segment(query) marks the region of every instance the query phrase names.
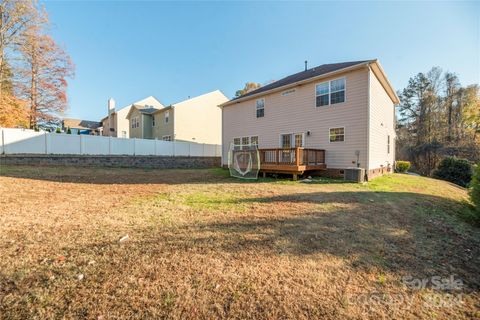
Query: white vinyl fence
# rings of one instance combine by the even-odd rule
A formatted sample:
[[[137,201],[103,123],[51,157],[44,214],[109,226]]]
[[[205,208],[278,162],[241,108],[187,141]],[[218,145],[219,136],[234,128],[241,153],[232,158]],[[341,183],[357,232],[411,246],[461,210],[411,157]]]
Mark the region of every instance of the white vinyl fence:
[[[0,154],[52,154],[85,155],[146,155],[169,156],[221,156],[221,145],[205,144],[190,142],[152,140],[148,139],[130,139],[99,136],[79,135],[38,132],[31,130],[5,128],[0,130]]]

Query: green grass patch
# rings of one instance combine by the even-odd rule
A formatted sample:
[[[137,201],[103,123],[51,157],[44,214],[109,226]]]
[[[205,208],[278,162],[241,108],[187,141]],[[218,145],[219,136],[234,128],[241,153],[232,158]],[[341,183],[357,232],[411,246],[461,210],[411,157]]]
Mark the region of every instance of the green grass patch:
[[[213,194],[201,192],[196,192],[182,196],[183,203],[194,209],[199,210],[229,211],[245,211],[245,204],[241,198],[229,193]]]

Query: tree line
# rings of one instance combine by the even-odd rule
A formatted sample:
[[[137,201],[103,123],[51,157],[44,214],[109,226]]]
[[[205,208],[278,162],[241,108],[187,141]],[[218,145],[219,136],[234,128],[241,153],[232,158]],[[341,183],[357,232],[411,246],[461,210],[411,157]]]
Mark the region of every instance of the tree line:
[[[55,41],[49,34],[49,21],[45,10],[34,0],[0,0],[0,127],[26,127],[31,128],[46,127],[57,124],[67,105],[67,94],[68,78],[74,77],[74,66],[69,56]]]
[[[398,159],[411,161],[414,170],[424,175],[430,175],[437,166],[440,160],[448,156],[463,158],[476,163],[480,161],[480,90],[478,84],[462,86],[457,75],[450,72],[443,72],[439,67],[435,67],[426,73],[420,73],[409,79],[408,86],[398,93],[401,102],[398,107],[396,157]]]

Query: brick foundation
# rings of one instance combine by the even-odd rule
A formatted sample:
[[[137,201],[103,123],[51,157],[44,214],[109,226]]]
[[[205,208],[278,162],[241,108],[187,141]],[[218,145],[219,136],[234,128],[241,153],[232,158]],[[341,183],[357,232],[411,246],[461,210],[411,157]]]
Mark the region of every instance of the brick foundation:
[[[158,156],[106,156],[84,155],[25,155],[0,155],[0,165],[22,165],[55,166],[87,166],[122,167],[155,168],[166,169],[195,169],[221,167],[221,157],[180,157]]]
[[[380,167],[382,168],[378,168],[369,170],[367,174],[368,180],[370,180],[374,178],[391,172],[391,168],[389,167]]]
[[[305,175],[309,175],[314,176],[319,176],[338,179],[343,179],[344,177],[344,169],[327,168],[326,170],[320,171],[310,172]],[[387,173],[391,173],[391,168],[383,167],[382,168],[378,168],[369,170],[366,174],[367,176],[366,181],[370,180],[376,177],[383,175]]]

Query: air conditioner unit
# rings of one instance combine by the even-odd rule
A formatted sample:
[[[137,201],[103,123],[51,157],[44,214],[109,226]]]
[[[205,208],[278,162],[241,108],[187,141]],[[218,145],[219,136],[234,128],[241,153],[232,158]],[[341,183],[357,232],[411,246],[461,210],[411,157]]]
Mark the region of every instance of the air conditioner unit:
[[[348,168],[344,170],[344,180],[349,181],[357,182],[359,183],[363,183],[365,180],[365,169],[361,168]]]

